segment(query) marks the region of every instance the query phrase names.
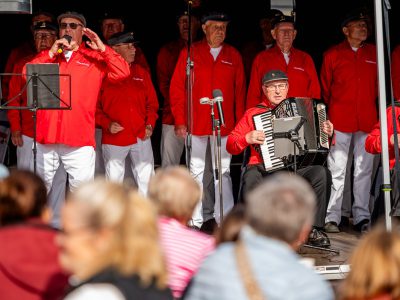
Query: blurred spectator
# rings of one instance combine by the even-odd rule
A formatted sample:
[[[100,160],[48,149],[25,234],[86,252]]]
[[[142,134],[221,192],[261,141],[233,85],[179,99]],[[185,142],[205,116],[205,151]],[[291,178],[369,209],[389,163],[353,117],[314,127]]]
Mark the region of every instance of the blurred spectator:
[[[158,240],[158,234],[155,211],[151,203],[132,191],[116,183],[108,182],[103,179],[97,179],[83,185],[71,194],[62,212],[62,220],[63,230],[57,239],[61,250],[60,261],[64,269],[73,274],[71,279],[72,289],[65,300],[94,299],[173,299],[167,287],[167,273]]]
[[[217,245],[226,242],[233,242],[238,240],[240,232],[245,223],[245,206],[242,204],[238,204],[225,216],[221,225],[216,232],[216,241]]]
[[[192,277],[197,271],[204,258],[214,249],[214,238],[205,234],[191,229],[186,226],[192,215],[194,209],[201,196],[201,191],[199,186],[195,180],[191,177],[187,169],[180,167],[169,167],[165,169],[159,169],[151,180],[149,186],[149,196],[156,205],[158,209],[159,216],[159,226],[161,242],[166,257],[169,279],[169,285],[173,292],[174,298],[180,298],[184,289]]]
[[[395,230],[391,232],[386,231],[383,225],[378,225],[370,232],[365,235],[354,250],[350,260],[351,270],[346,279],[343,286],[342,299],[347,300],[387,300],[400,299],[400,234]]]
[[[244,226],[236,243],[225,243],[219,246],[216,251],[207,258],[195,276],[190,287],[185,295],[185,299],[203,299],[235,300],[248,299],[295,299],[299,300],[322,299],[334,299],[331,288],[323,279],[312,270],[301,264],[295,251],[307,238],[313,223],[315,207],[315,194],[308,183],[299,176],[287,173],[273,174],[248,195],[245,215],[249,225]]]
[[[15,300],[40,300],[44,299],[51,300],[60,299],[67,284],[67,277],[62,271],[58,263],[58,250],[54,242],[56,231],[47,225],[50,217],[47,207],[46,188],[43,182],[39,177],[28,171],[14,170],[11,175],[0,182],[0,292],[0,299]]]

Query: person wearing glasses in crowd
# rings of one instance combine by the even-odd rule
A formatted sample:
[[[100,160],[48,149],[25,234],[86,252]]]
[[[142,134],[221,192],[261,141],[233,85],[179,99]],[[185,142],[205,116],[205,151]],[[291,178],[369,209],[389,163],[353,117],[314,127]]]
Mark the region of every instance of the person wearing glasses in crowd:
[[[206,150],[209,142],[211,147],[213,166],[217,164],[214,160],[214,142],[212,134],[211,112],[210,105],[200,105],[200,99],[204,97],[213,98],[213,89],[220,89],[224,99],[222,103],[226,125],[221,127],[221,153],[222,179],[223,209],[225,214],[233,207],[234,203],[230,173],[231,156],[226,150],[226,144],[227,136],[234,126],[237,120],[243,115],[244,107],[246,84],[244,69],[240,53],[232,46],[224,42],[229,19],[226,14],[219,12],[210,12],[201,17],[202,29],[206,36],[203,40],[193,43],[191,50],[193,63],[192,108],[192,126],[189,130],[192,135],[192,147],[190,165],[190,172],[197,182],[202,185],[205,167]],[[187,50],[183,49],[178,59],[174,73],[171,80],[170,91],[170,100],[172,113],[175,121],[175,134],[182,139],[186,137],[188,129],[186,107],[187,103],[186,70]],[[194,226],[199,227],[203,224],[202,202],[200,201],[193,215],[192,221]],[[220,222],[220,211],[218,181],[215,181],[215,201],[214,212],[216,223]],[[217,110],[215,118],[219,118]]]
[[[118,182],[123,182],[125,171],[125,160],[129,156],[131,161],[130,166],[139,191],[146,196],[149,181],[154,172],[154,163],[153,152],[150,138],[158,115],[158,99],[149,72],[139,65],[134,63],[136,50],[133,32],[115,33],[108,41],[109,45],[119,54],[123,57],[130,66],[131,76],[125,80],[115,83],[107,79],[103,83],[96,111],[96,124],[102,128],[102,149],[105,166],[106,178]]]
[[[286,73],[289,79],[290,89],[288,97],[307,97],[320,99],[320,87],[318,77],[313,60],[310,55],[293,47],[293,43],[297,33],[294,22],[294,18],[290,16],[282,15],[273,19],[271,33],[276,43],[272,48],[263,51],[256,56],[252,66],[250,81],[248,89],[246,107],[247,109],[255,106],[266,99],[261,87],[262,83],[262,79],[265,73],[272,70],[280,70]]]
[[[236,125],[233,131],[229,134],[227,144],[227,151],[233,155],[237,155],[244,151],[250,145],[250,157],[242,178],[242,186],[244,198],[246,200],[248,193],[261,183],[265,177],[272,173],[265,170],[260,152],[259,145],[263,145],[266,138],[264,132],[256,129],[254,124],[253,117],[258,114],[263,113],[274,108],[287,98],[289,90],[289,80],[287,74],[279,70],[273,70],[266,73],[262,79],[262,91],[267,99],[260,104],[247,110],[242,118]],[[326,213],[326,209],[329,198],[331,182],[331,176],[328,169],[319,165],[312,165],[297,169],[297,174],[306,179],[312,186],[317,196],[317,207],[315,215],[314,227],[309,236],[308,243],[315,246],[326,247],[330,247],[330,241],[326,234],[322,233]],[[333,134],[333,124],[328,120],[323,123],[323,131],[331,137]]]
[[[27,109],[27,92],[21,93],[26,85],[26,79],[21,76],[15,75],[11,77],[9,88],[9,101],[8,106],[26,107],[26,109],[20,110],[7,110],[7,116],[10,123],[11,131],[11,141],[17,148],[16,152],[17,156],[17,169],[33,170],[33,138],[34,126],[33,115],[31,111]],[[26,63],[33,59],[33,57],[42,51],[49,50],[57,38],[58,28],[57,23],[41,22],[37,22],[33,27],[34,41],[36,50],[35,54],[30,54],[18,61],[14,66],[13,73],[18,74],[22,73],[23,68]],[[55,228],[59,226],[59,207],[63,202],[65,195],[67,176],[63,166],[61,164],[56,173],[51,190],[49,194],[49,206],[54,213],[52,215],[52,224]]]
[[[354,182],[353,187],[354,201],[352,209],[353,221],[356,230],[363,232],[368,231],[370,226],[370,216],[369,204],[373,163],[373,155],[365,151],[365,142],[368,134],[377,122],[376,100],[378,95],[378,90],[376,56],[376,47],[365,42],[368,37],[368,17],[364,12],[357,11],[348,13],[341,25],[344,36],[344,41],[332,47],[324,53],[323,63],[320,73],[323,99],[327,103],[329,116],[336,128],[335,143],[331,148],[328,157],[328,167],[332,174],[332,189],[327,211],[325,232],[339,232],[338,226],[341,220],[341,211],[348,153],[354,154]],[[354,145],[351,150],[350,146],[352,140]]]
[[[71,102],[72,106],[70,110],[39,110],[37,116],[37,138],[38,144],[37,149],[38,157],[37,169],[38,173],[44,180],[49,191],[55,174],[61,161],[69,176],[69,185],[72,192],[80,184],[85,181],[92,180],[94,176],[95,156],[95,141],[94,137],[96,104],[103,79],[107,78],[115,82],[126,78],[130,75],[128,63],[117,53],[112,49],[104,44],[95,32],[86,27],[86,20],[84,16],[76,12],[66,12],[58,16],[57,20],[60,28],[59,33],[60,38],[56,40],[48,51],[43,51],[29,63],[58,63],[60,70],[60,74],[70,74],[70,79],[66,76],[60,77],[60,89],[61,107]],[[86,43],[82,42],[83,35],[89,39]],[[71,36],[70,43],[65,35]]]

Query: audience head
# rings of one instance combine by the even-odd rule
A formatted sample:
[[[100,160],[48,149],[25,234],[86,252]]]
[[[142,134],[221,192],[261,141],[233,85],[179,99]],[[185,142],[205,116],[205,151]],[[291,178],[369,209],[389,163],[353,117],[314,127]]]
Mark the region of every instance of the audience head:
[[[202,25],[202,29],[205,35],[207,41],[211,48],[217,48],[221,46],[225,39],[227,26],[229,21],[229,17],[225,13],[219,12],[210,12],[202,17],[201,21]]]
[[[124,275],[137,274],[143,284],[150,284],[154,279],[159,287],[165,287],[166,281],[166,271],[158,240],[158,234],[155,210],[150,202],[135,192],[119,184],[110,182],[103,179],[97,179],[81,186],[74,192],[70,194],[62,211],[62,224],[63,230],[59,235],[57,240],[60,248],[60,262],[64,269],[73,274],[80,280],[84,280],[103,270],[110,268]]]
[[[308,182],[301,177],[292,173],[280,172],[270,176],[254,190],[248,194],[246,201],[246,218],[249,224],[254,230],[260,234],[283,241],[296,248],[307,239],[310,230],[313,223],[315,207],[315,194]]]
[[[41,178],[29,171],[21,170],[13,170],[9,176],[0,181],[0,226],[2,226],[14,223],[20,223],[33,218],[44,218],[47,211],[47,191],[44,183]]]
[[[103,17],[102,17],[100,25],[102,34],[104,39],[107,41],[111,38],[110,37],[117,33],[123,32],[125,28],[125,26],[124,21],[122,16],[118,14],[108,13],[104,13]]]
[[[271,36],[276,40],[276,45],[280,48],[282,52],[287,53],[289,52],[292,46],[296,36],[297,32],[295,28],[294,18],[291,16],[282,15],[276,18],[272,21],[272,25]]]
[[[159,215],[173,218],[185,224],[191,217],[195,207],[200,200],[201,202],[201,191],[200,187],[190,174],[187,169],[180,167],[171,167],[163,169],[158,169],[155,175],[150,179],[148,194],[150,198],[155,204],[158,210]]]
[[[243,226],[246,222],[245,215],[245,205],[239,204],[234,206],[232,210],[225,216],[221,225],[218,229],[216,233],[216,243],[219,244],[226,242],[230,242],[237,241],[239,237],[240,231]]]
[[[82,43],[83,29],[86,25],[86,21],[85,17],[81,14],[77,12],[72,11],[68,11],[63,13],[57,17],[57,21],[59,25],[59,36],[62,37],[65,35],[71,36],[73,41],[74,41],[79,45]]]
[[[400,299],[400,236],[397,231],[387,232],[383,225],[377,225],[374,229],[365,235],[354,250],[350,259],[351,270],[344,282],[343,291],[343,299],[371,299],[379,295],[390,296],[390,299]]]

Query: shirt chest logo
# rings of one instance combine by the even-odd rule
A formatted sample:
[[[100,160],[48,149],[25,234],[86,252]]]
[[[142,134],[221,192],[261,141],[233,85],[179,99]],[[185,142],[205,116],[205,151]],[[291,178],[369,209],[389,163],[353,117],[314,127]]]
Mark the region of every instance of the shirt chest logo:
[[[90,66],[90,63],[86,62],[77,61],[76,63],[79,65],[80,65],[88,67]]]
[[[233,64],[233,63],[228,61],[222,60],[221,59],[221,63],[226,64],[232,66]]]
[[[143,82],[145,80],[142,78],[136,77],[132,77],[132,80],[139,81]]]
[[[306,70],[303,68],[299,67],[295,67],[292,69],[298,70],[303,72]]]

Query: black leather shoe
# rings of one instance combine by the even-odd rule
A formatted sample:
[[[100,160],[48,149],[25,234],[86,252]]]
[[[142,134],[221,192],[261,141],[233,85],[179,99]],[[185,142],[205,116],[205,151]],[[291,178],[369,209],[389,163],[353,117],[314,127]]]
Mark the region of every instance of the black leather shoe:
[[[208,234],[212,235],[213,234],[215,229],[217,228],[217,224],[214,218],[204,221],[200,229],[200,231],[205,233]]]
[[[354,229],[359,232],[364,233],[368,232],[370,229],[370,223],[368,219],[364,219],[358,223],[354,225]]]
[[[319,230],[315,228],[313,228],[309,235],[309,237],[307,243],[307,244],[312,246],[328,248],[331,244],[330,243],[329,237],[321,230]]]

